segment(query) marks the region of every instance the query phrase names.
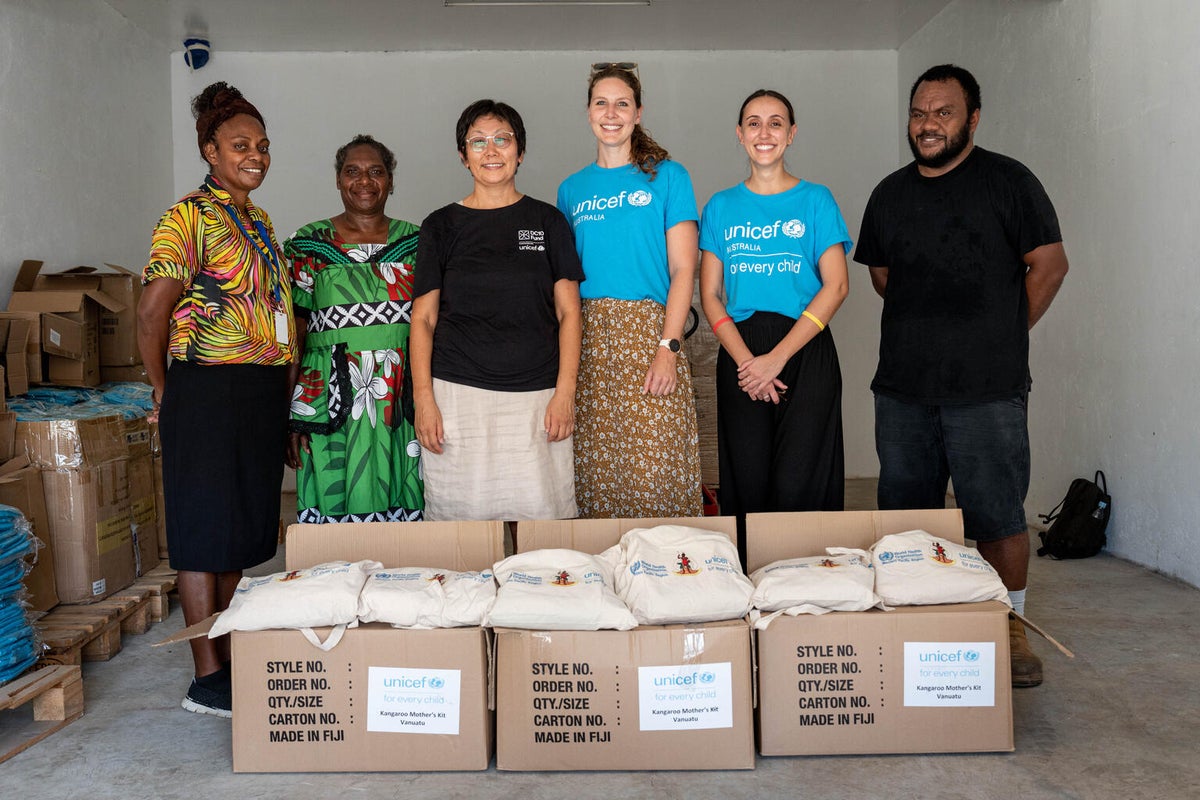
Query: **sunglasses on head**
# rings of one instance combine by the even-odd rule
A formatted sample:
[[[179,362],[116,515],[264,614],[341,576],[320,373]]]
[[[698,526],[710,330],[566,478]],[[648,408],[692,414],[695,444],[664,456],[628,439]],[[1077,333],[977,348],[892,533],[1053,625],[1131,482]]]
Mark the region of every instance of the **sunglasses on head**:
[[[615,69],[628,72],[637,72],[638,66],[637,62],[597,62],[592,64],[591,68],[593,73],[603,71],[609,69]]]

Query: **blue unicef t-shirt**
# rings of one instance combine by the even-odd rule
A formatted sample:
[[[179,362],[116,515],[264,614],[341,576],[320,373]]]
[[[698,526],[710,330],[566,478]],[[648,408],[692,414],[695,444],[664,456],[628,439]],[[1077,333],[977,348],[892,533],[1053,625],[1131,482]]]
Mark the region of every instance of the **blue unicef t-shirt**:
[[[657,165],[657,176],[653,179],[633,164],[604,169],[594,163],[564,180],[558,189],[557,204],[574,229],[576,247],[584,268],[585,279],[580,285],[581,297],[587,299],[653,300],[665,305],[670,283],[665,232],[679,222],[698,220],[693,186],[686,169],[676,162],[668,160]]]
[[[825,186],[801,180],[795,187],[779,194],[759,195],[740,184],[715,194],[705,207],[700,228],[700,248],[715,255],[722,263],[727,312],[735,322],[741,322],[757,311],[770,311],[797,319],[822,286],[818,263],[820,257],[830,246],[840,243],[848,253],[852,243],[835,199]]]

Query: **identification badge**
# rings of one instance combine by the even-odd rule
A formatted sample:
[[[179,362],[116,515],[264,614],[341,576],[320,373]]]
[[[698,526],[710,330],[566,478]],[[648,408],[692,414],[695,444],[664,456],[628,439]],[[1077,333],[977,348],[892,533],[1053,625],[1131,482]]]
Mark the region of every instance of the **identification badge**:
[[[276,338],[278,343],[285,345],[289,343],[289,327],[287,314],[281,311],[275,311],[274,314]]]

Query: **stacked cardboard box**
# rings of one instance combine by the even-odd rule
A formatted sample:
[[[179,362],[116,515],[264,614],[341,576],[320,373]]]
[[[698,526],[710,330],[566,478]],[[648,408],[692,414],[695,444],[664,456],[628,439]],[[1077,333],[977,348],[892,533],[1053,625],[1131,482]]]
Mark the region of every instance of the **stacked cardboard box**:
[[[31,322],[28,369],[30,381],[73,386],[91,386],[101,383],[101,365],[129,369],[140,363],[136,339],[136,306],[142,288],[137,276],[121,267],[109,264],[110,272],[101,272],[91,267],[78,267],[58,273],[41,274],[42,262],[28,259],[21,265],[8,306],[9,312],[20,313]]]
[[[893,610],[776,617],[757,637],[759,750],[764,755],[790,755],[1012,751],[1013,727],[1009,665],[1007,606],[995,601],[974,604],[904,607]],[[778,560],[825,554],[825,547],[868,548],[884,535],[920,528],[959,544],[964,540],[960,509],[913,511],[873,511],[752,514],[747,517],[747,566],[751,572]]]
[[[751,636],[746,620],[698,624],[639,627],[630,631],[546,631],[503,629],[496,630],[497,769],[505,770],[683,770],[750,769],[755,765],[752,710]],[[596,554],[617,543],[626,530],[666,523],[686,524],[735,536],[734,518],[707,517],[675,520],[589,520],[521,522],[517,551],[559,547]]]
[[[29,459],[42,473],[50,539],[54,552],[57,590],[62,603],[94,603],[129,585],[137,575],[131,524],[128,476],[128,451],[122,418],[114,415],[88,418],[23,421],[17,422],[17,439]]]
[[[130,502],[131,528],[134,544],[137,575],[142,575],[157,566],[160,560],[158,527],[159,523],[158,506],[156,496],[155,467],[151,446],[151,430],[145,416],[124,420],[122,424],[129,456],[128,471],[128,490]]]

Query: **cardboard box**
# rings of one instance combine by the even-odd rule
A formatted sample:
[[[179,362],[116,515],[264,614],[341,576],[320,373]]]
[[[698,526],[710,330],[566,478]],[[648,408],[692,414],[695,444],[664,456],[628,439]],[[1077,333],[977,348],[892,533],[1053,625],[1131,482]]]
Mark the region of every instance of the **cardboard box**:
[[[744,619],[691,625],[643,626],[630,631],[539,631],[504,629],[496,630],[497,769],[505,770],[679,770],[752,769],[754,765],[751,633]],[[688,519],[532,521],[519,524],[518,551],[561,547],[597,553],[616,543],[626,530],[666,523],[686,524],[736,536],[735,520],[729,516]]]
[[[153,463],[152,456],[148,452],[128,459],[128,490],[130,501],[130,517],[135,557],[136,572],[139,577],[160,563]]]
[[[24,312],[9,310],[0,313],[0,319],[17,320],[24,320],[24,328],[28,331],[25,350],[25,369],[23,375],[25,379],[25,390],[17,393],[15,386],[11,394],[15,395],[28,390],[28,385],[41,383],[44,377],[43,358],[41,347],[41,313],[36,311],[28,311]],[[18,361],[14,354],[10,366]]]
[[[100,368],[101,383],[120,382],[136,382],[149,384],[149,379],[144,364],[139,364],[128,366],[109,366],[102,364]]]
[[[14,507],[21,511],[29,521],[34,534],[42,543],[31,571],[25,577],[23,582],[29,594],[27,599],[33,611],[43,612],[49,610],[58,604],[59,600],[56,588],[54,561],[41,472],[30,465],[26,457],[20,456],[0,466],[0,503]]]
[[[165,504],[161,454],[155,453],[152,457],[152,472],[154,484],[157,541],[158,545],[158,552],[160,559],[169,559],[165,517]]]
[[[17,416],[15,412],[2,411],[0,415],[0,465],[12,459],[16,453],[16,440]]]
[[[232,636],[233,672],[233,766],[235,772],[306,772],[487,770],[491,758],[493,715],[489,705],[491,643],[486,629],[400,630],[376,622],[346,631],[340,642],[326,653],[316,648],[298,631],[235,632]],[[486,570],[503,557],[503,531],[499,522],[420,522],[290,526],[287,537],[286,569],[300,569],[333,560],[377,559],[387,566],[433,566],[457,570]],[[419,685],[425,688],[407,690],[388,687]]]
[[[46,358],[44,379],[49,382],[64,385],[91,386],[100,383],[100,326],[102,313],[119,314],[127,310],[125,305],[102,290],[99,278],[91,275],[58,274],[39,275],[43,262],[28,260],[21,265],[9,304],[9,311],[41,313],[41,346]]]
[[[43,470],[42,475],[52,545],[55,555],[56,581],[59,596],[62,603],[83,603],[96,602],[131,584],[137,575],[131,525],[127,459],[123,457],[100,464],[73,469]]]
[[[1008,641],[1008,607],[995,601],[974,604],[904,607],[892,610],[778,617],[757,634],[759,752],[764,755],[794,755],[1010,751],[1014,749]],[[960,509],[916,511],[876,511],[755,514],[747,515],[747,562],[751,572],[777,560],[823,554],[829,545],[867,549],[884,535],[918,528],[961,544],[964,536]]]
[[[124,421],[119,415],[105,415],[92,418],[18,421],[16,433],[17,440],[34,465],[47,470],[73,469],[102,464],[108,461],[126,458],[128,454]]]
[[[7,396],[16,396],[28,392],[29,374],[27,355],[32,324],[30,319],[25,315],[0,313],[0,359],[3,363],[4,386]]]
[[[130,419],[122,418],[121,424],[127,452],[130,458],[134,458],[142,456],[148,456],[152,455],[151,428],[146,416],[139,416]]]

